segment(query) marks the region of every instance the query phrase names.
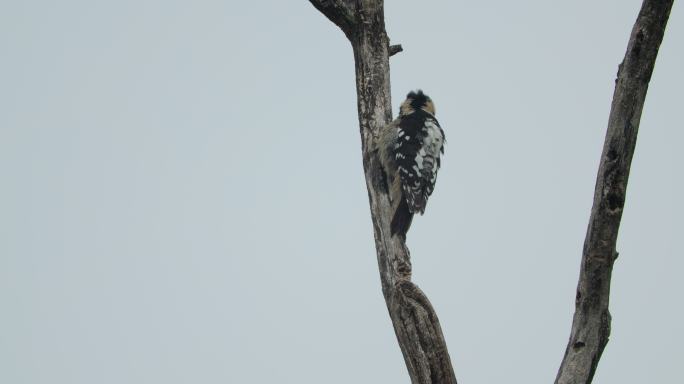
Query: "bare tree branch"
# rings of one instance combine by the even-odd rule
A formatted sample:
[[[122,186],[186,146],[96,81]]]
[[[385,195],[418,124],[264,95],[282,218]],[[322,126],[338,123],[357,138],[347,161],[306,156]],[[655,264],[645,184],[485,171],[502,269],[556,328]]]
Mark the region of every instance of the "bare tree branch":
[[[413,384],[455,384],[456,380],[438,318],[428,299],[418,287],[411,282],[411,263],[408,249],[400,236],[392,237],[390,231],[392,213],[385,176],[373,144],[374,139],[382,127],[391,121],[391,101],[389,67],[390,51],[399,52],[397,48],[391,49],[385,28],[383,0],[330,1],[309,0],[315,7],[342,29],[352,44],[355,59],[358,115],[362,141],[363,164],[368,192],[383,294]]]
[[[352,0],[310,0],[311,4],[328,18],[328,19],[341,28],[344,33],[349,37],[352,30],[357,21],[356,18],[356,1]]]
[[[608,309],[612,268],[617,255],[616,242],[625,200],[626,189],[632,158],[634,152],[641,115],[650,79],[672,5],[674,0],[644,0],[641,10],[633,28],[624,59],[618,71],[606,136],[597,177],[593,206],[584,245],[580,274],[576,295],[576,307],[569,342],[555,382],[559,384],[591,383],[599,360],[609,338],[611,317]]]
[[[356,67],[357,103],[362,142],[363,162],[369,198],[383,293],[410,376],[413,383],[457,383],[437,316],[428,299],[411,280],[411,266],[409,252],[402,238],[390,236],[389,223],[392,214],[385,177],[372,142],[381,127],[391,121],[389,57],[403,50],[400,45],[390,46],[384,23],[383,0],[309,0],[312,4],[330,20],[341,28],[352,44]],[[644,0],[641,11],[634,26],[625,57],[618,72],[606,137],[596,183],[594,201],[584,246],[576,299],[576,307],[570,338],[556,380],[557,384],[590,383],[609,337],[611,317],[608,308],[612,267],[618,254],[615,248],[625,197],[627,183],[641,115],[648,86],[673,0]]]

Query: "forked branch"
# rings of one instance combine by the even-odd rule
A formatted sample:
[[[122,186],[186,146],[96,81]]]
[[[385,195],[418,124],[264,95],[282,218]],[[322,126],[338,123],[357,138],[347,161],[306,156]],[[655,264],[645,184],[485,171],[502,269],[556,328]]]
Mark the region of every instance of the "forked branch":
[[[358,114],[362,141],[363,164],[368,192],[383,293],[410,376],[413,383],[450,384],[456,381],[438,319],[428,299],[411,280],[411,266],[409,252],[402,238],[390,236],[389,222],[392,214],[384,174],[373,148],[373,140],[379,129],[391,120],[389,56],[401,51],[400,46],[390,46],[384,23],[383,0],[309,0],[313,5],[342,30],[351,42],[355,58]],[[647,89],[673,0],[645,0],[633,29],[625,57],[618,73],[604,146],[596,183],[594,201],[584,246],[576,298],[576,307],[570,338],[556,380],[557,384],[590,383],[610,333],[610,316],[608,308],[612,267],[617,254],[615,247],[623,208],[628,177]]]

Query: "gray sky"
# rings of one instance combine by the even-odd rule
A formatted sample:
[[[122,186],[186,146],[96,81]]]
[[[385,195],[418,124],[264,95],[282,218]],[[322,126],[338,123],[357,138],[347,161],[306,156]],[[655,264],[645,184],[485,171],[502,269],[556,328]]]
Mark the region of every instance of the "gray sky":
[[[410,383],[381,294],[360,153],[352,52],[342,33],[305,1],[21,1],[0,1],[0,346],[0,382],[9,384],[204,383]],[[568,338],[580,257],[615,78],[639,5],[639,0],[446,2],[388,1],[386,12],[389,35],[406,50],[391,59],[394,108],[410,89],[423,88],[435,101],[448,142],[436,190],[424,217],[417,218],[409,235],[416,283],[426,292],[439,314],[459,383],[552,383]],[[681,245],[684,185],[681,170],[684,10],[676,3],[651,82],[633,164],[613,280],[613,331],[595,380],[600,383],[674,383],[680,375],[684,319]]]

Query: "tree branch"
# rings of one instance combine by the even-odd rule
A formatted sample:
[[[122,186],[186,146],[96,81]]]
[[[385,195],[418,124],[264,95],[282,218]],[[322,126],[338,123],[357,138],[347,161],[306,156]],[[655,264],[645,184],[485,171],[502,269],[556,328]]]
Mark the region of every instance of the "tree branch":
[[[599,360],[609,338],[611,319],[608,307],[613,263],[617,257],[616,244],[625,198],[627,183],[642,111],[650,79],[672,5],[674,0],[644,0],[641,10],[634,25],[623,62],[619,67],[602,155],[596,182],[594,200],[583,250],[580,274],[576,295],[576,307],[569,341],[555,383],[560,384],[591,383]]]
[[[372,142],[382,127],[391,121],[391,101],[389,67],[390,45],[385,29],[383,0],[330,1],[310,0],[315,7],[342,29],[352,44],[355,59],[358,115],[362,142],[363,164],[368,193],[383,294],[412,383],[417,384],[455,384],[456,380],[438,318],[428,299],[418,287],[411,282],[411,263],[408,249],[400,236],[391,237],[390,224],[392,215],[385,175]]]
[[[357,22],[356,17],[356,2],[353,0],[309,0],[312,5],[322,13],[331,21],[339,27],[349,37],[354,27]]]

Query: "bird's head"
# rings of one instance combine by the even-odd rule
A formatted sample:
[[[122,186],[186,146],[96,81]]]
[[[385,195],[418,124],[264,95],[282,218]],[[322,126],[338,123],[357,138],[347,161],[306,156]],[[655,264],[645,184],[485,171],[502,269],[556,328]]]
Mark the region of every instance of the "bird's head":
[[[425,95],[421,89],[417,91],[411,91],[407,96],[405,101],[401,104],[399,113],[403,116],[408,115],[414,112],[419,109],[423,110],[434,116],[435,114],[435,108],[433,103],[429,96]]]

